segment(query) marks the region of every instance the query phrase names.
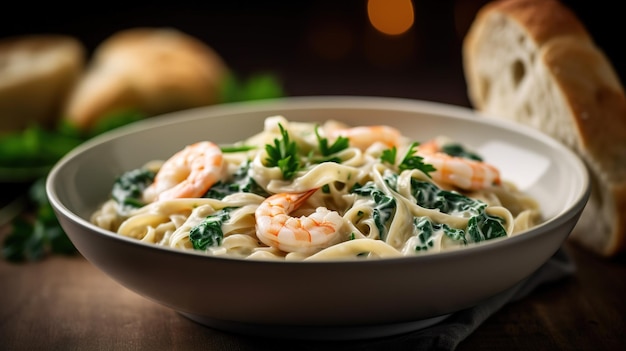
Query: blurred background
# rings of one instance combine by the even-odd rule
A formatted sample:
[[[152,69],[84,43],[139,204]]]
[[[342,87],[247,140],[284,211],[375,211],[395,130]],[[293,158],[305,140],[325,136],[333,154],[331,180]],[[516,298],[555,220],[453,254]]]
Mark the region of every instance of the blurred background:
[[[5,11],[0,26],[0,37],[37,33],[56,33],[72,35],[81,40],[89,51],[115,32],[130,27],[173,27],[199,38],[218,52],[235,72],[242,76],[258,72],[270,72],[280,79],[288,95],[375,95],[414,98],[468,106],[463,76],[460,51],[462,40],[476,12],[488,0],[349,0],[345,1],[307,0],[303,1],[206,1],[198,3],[187,1],[112,4],[108,2],[87,2],[66,6],[53,1],[35,5],[29,2],[13,3],[14,10]],[[608,54],[623,83],[626,74],[623,41],[618,35],[625,32],[618,1],[563,0],[584,22],[600,47]]]

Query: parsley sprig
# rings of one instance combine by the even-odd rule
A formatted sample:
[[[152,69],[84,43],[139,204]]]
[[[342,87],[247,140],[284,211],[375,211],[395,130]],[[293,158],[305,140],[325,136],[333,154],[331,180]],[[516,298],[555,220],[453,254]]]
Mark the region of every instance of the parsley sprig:
[[[315,132],[319,145],[319,149],[323,156],[329,156],[333,154],[337,153],[348,148],[349,144],[349,139],[346,137],[340,136],[335,140],[333,144],[329,146],[329,140],[320,136],[319,133],[319,126],[315,126]]]
[[[397,168],[401,171],[412,169],[417,169],[423,172],[430,177],[430,172],[434,172],[436,168],[430,164],[424,163],[422,157],[415,154],[416,150],[420,143],[417,142],[413,142],[410,146],[405,155],[402,159]],[[380,158],[384,162],[394,165],[396,159],[397,153],[397,149],[395,146],[391,148],[383,151]]]
[[[391,165],[395,165],[396,161],[397,151],[397,149],[394,145],[394,147],[382,151],[380,158],[382,162],[387,163]]]
[[[315,134],[317,138],[320,152],[324,158],[318,161],[319,163],[326,162],[332,162],[341,163],[341,158],[331,156],[337,153],[348,148],[349,146],[349,139],[346,137],[340,136],[330,145],[328,139],[320,136],[319,131],[319,126],[315,126]]]
[[[319,134],[319,126],[315,126],[314,130],[318,143],[318,150],[322,157],[318,158],[313,157],[313,151],[308,155],[300,154],[297,143],[291,140],[288,131],[279,123],[281,138],[275,138],[272,144],[266,144],[265,147],[267,153],[266,162],[266,166],[271,167],[279,167],[285,180],[289,180],[293,178],[298,171],[313,163],[333,162],[340,163],[341,159],[333,155],[349,147],[349,139],[342,136],[339,137],[331,144],[329,140]]]
[[[265,147],[267,154],[266,162],[268,167],[279,167],[282,173],[284,179],[288,180],[293,178],[298,170],[301,168],[301,163],[298,154],[298,148],[296,143],[290,139],[289,135],[286,129],[280,123],[278,124],[282,138],[274,138],[274,144],[266,144]]]

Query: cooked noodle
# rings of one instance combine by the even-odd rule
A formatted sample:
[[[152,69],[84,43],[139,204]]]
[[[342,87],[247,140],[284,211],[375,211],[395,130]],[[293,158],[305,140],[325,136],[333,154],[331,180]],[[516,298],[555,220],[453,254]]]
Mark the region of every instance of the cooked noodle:
[[[91,221],[99,227],[146,242],[183,250],[198,250],[208,255],[252,259],[305,260],[370,259],[421,255],[460,248],[497,237],[510,237],[535,226],[540,219],[538,204],[508,181],[500,181],[478,189],[465,190],[435,179],[420,167],[399,168],[403,155],[410,155],[411,140],[404,136],[399,137],[393,146],[379,141],[377,133],[371,132],[369,147],[360,148],[351,143],[328,156],[320,154],[321,139],[331,144],[335,139],[333,132],[350,129],[341,123],[330,121],[321,125],[290,121],[280,116],[266,118],[265,127],[260,133],[231,146],[235,150],[223,151],[223,170],[219,170],[220,178],[204,196],[147,201],[139,196],[138,203],[133,206],[120,202],[120,198],[113,196],[92,215]],[[304,193],[312,189],[318,189],[289,215],[293,217],[308,215],[322,208],[339,214],[341,221],[327,247],[287,251],[265,244],[260,240],[255,213],[269,195],[287,193]],[[281,128],[297,146],[299,165],[292,178],[285,177],[280,167],[268,165],[268,145],[275,145],[281,138]],[[138,170],[150,169],[157,174],[164,162],[148,159],[146,165]],[[311,244],[304,240],[280,236],[277,241],[291,241],[292,245],[305,247]],[[392,148],[395,152],[395,161],[382,161]],[[154,181],[150,177],[139,189],[143,190]],[[190,235],[195,230],[198,236]]]

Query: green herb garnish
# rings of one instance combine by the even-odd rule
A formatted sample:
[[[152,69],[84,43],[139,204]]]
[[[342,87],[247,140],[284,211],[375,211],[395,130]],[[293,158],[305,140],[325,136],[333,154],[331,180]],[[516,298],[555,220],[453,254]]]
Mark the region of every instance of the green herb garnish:
[[[348,148],[349,146],[349,139],[346,137],[340,136],[336,139],[332,145],[329,145],[329,140],[320,136],[318,130],[320,126],[315,126],[315,132],[319,145],[319,150],[323,156],[329,156],[339,152]]]
[[[410,146],[406,154],[398,166],[400,171],[412,169],[417,169],[423,172],[430,177],[429,173],[437,170],[431,164],[427,164],[423,162],[423,158],[415,154],[415,150],[419,143],[414,141]]]
[[[248,145],[220,145],[220,148],[223,153],[228,153],[245,152],[256,149],[257,148],[256,146]]]
[[[403,172],[401,171],[412,169],[417,169],[423,172],[430,177],[429,173],[434,171],[437,169],[430,164],[428,164],[423,162],[423,157],[414,154],[419,143],[414,141],[410,146],[407,152],[398,166],[399,171]],[[390,164],[394,166],[397,154],[397,150],[395,146],[391,148],[383,151],[380,157],[381,161]]]
[[[343,161],[338,157],[333,155],[349,147],[349,139],[340,135],[331,146],[329,143],[329,140],[320,136],[318,130],[320,126],[315,126],[315,132],[318,142],[318,149],[323,157],[318,159],[314,159],[313,162],[316,163],[331,162],[340,163]]]
[[[274,145],[268,144],[265,145],[266,151],[268,155],[266,159],[267,166],[272,167],[279,167],[285,180],[292,179],[301,166],[298,156],[298,151],[297,144],[293,141],[291,141],[288,133],[280,123],[277,125],[279,126],[282,138],[280,139],[274,139]]]
[[[397,152],[397,150],[395,146],[391,148],[384,150],[383,151],[380,157],[381,161],[388,164],[392,165],[396,164],[395,163]]]

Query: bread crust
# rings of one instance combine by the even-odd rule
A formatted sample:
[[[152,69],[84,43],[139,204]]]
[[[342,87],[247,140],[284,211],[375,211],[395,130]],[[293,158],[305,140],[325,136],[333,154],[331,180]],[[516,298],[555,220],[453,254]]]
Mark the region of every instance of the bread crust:
[[[610,61],[596,45],[584,25],[573,12],[557,0],[498,0],[489,3],[479,10],[464,40],[463,47],[463,61],[470,101],[475,108],[487,114],[530,124],[557,139],[574,150],[588,166],[592,180],[592,194],[577,226],[570,238],[584,247],[603,256],[611,257],[626,251],[626,93]],[[526,69],[520,69],[520,75],[508,89],[496,90],[494,81],[501,78],[487,65],[481,66],[485,50],[497,50],[486,40],[500,23],[519,30],[519,43],[511,43],[527,54]],[[531,112],[521,112],[522,107],[535,107],[541,103],[536,96],[518,93],[521,89],[545,89],[540,92],[549,97],[552,111],[538,117],[535,109]],[[501,62],[500,65],[513,65],[513,62]],[[506,102],[493,103],[496,98]],[[511,67],[501,67],[502,71]]]
[[[626,178],[626,109],[626,96],[608,59],[592,45],[581,43],[570,37],[553,40],[543,56],[543,60],[553,74],[553,79],[558,85],[571,110],[571,116],[578,132],[581,152],[588,154],[589,163],[598,163],[595,167],[607,176],[609,182],[623,182]]]
[[[149,116],[216,103],[218,98],[220,85],[228,71],[226,64],[214,50],[198,39],[176,29],[166,28],[137,27],[120,31],[112,35],[100,44],[94,52],[88,69],[68,100],[64,115],[67,119],[82,129],[89,129],[101,119],[113,113],[126,110],[139,111]]]
[[[576,37],[580,40],[591,41],[591,37],[584,26],[571,10],[563,6],[558,1],[548,0],[497,0],[487,4],[478,16],[488,16],[494,13],[500,13],[505,15],[521,24],[525,29],[530,37],[540,46],[552,39],[563,36],[571,36]],[[478,17],[476,20],[481,21]]]

